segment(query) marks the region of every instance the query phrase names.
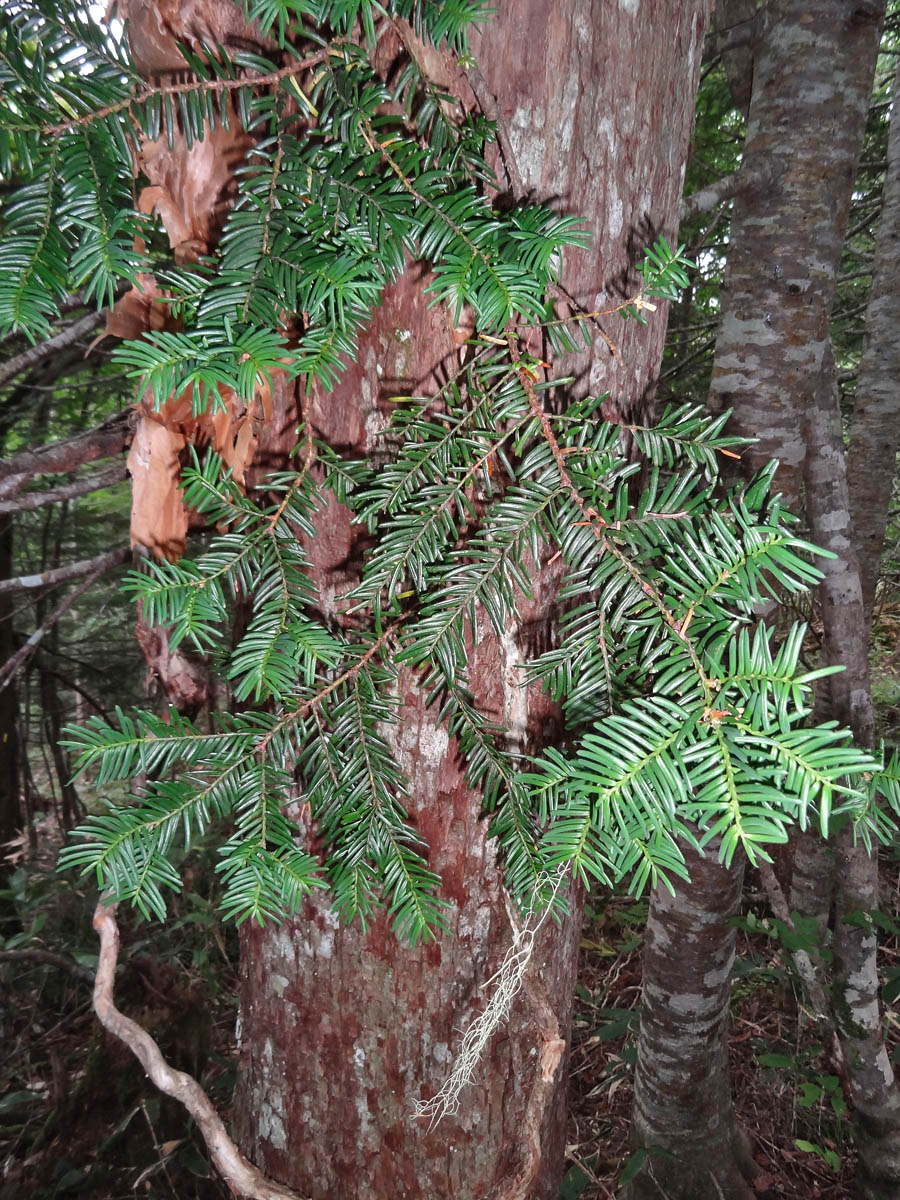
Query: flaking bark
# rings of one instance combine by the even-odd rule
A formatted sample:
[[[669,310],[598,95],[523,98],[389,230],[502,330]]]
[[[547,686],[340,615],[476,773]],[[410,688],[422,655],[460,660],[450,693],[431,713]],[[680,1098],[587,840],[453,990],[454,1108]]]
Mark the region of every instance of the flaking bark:
[[[427,1098],[446,1078],[461,1028],[483,1003],[478,993],[510,942],[500,875],[477,796],[466,787],[455,750],[409,673],[400,677],[401,723],[389,736],[411,784],[410,814],[431,848],[430,866],[442,874],[452,930],[437,944],[409,951],[378,921],[368,935],[338,927],[326,904],[309,905],[304,920],[243,937],[241,1106],[247,1147],[268,1170],[319,1200],[339,1194],[347,1200],[473,1200],[478,1197],[556,1200],[565,1144],[564,1060],[545,1082],[541,1062],[550,1020],[538,1015],[526,988],[489,1050],[477,1083],[463,1098],[463,1113],[427,1133],[409,1122],[415,1098]],[[567,254],[563,286],[588,311],[619,300],[634,283],[627,273],[650,239],[675,233],[707,5],[652,0],[636,10],[584,0],[518,0],[503,7],[473,45],[503,130],[526,194],[585,215],[596,239],[589,254]],[[392,393],[423,394],[456,351],[445,318],[423,308],[416,270],[393,287],[360,345],[358,360],[331,395],[308,397],[308,413],[318,435],[344,450],[364,449],[386,421]],[[558,561],[534,572],[535,603],[520,608],[521,624],[499,640],[479,622],[467,678],[481,709],[507,725],[519,746],[535,748],[556,734],[556,713],[545,698],[522,691],[517,664],[549,645]],[[579,393],[612,391],[606,411],[615,419],[644,407],[661,357],[665,323],[662,305],[648,327],[609,321],[604,332],[616,342],[618,359],[598,331],[594,351],[572,364]],[[328,605],[356,579],[365,545],[339,506],[330,503],[310,552]],[[562,1039],[567,1036],[577,956],[579,908],[570,920],[543,933],[535,968]]]

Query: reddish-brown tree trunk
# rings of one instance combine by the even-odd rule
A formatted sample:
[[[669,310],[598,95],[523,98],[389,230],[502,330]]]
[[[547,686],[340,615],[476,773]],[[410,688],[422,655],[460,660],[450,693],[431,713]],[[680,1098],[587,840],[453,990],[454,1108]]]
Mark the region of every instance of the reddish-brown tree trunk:
[[[277,929],[247,930],[243,938],[241,1125],[253,1160],[314,1200],[407,1198],[519,1200],[556,1197],[565,1143],[564,1071],[547,1087],[537,1069],[546,1036],[568,1027],[579,930],[578,910],[563,926],[546,929],[538,946],[539,976],[519,994],[507,1025],[497,1033],[457,1116],[432,1129],[411,1120],[415,1099],[431,1096],[448,1074],[464,1027],[485,1001],[481,989],[511,941],[500,876],[477,796],[465,784],[454,748],[410,675],[401,675],[402,722],[387,735],[413,786],[407,808],[431,847],[430,865],[441,873],[451,930],[439,943],[412,950],[397,943],[380,920],[369,933],[338,927],[325,902],[311,904],[301,919]],[[510,190],[553,202],[562,210],[583,213],[596,238],[589,254],[569,254],[564,279],[568,293],[591,311],[615,303],[629,287],[629,266],[650,238],[675,233],[707,4],[658,0],[638,6],[586,0],[517,0],[506,5],[476,40],[482,103],[495,105],[518,170],[510,172]],[[331,395],[310,397],[309,414],[319,433],[338,446],[366,448],[383,421],[386,395],[425,389],[454,351],[445,319],[424,308],[413,271],[390,294],[361,345],[358,362]],[[556,565],[537,572],[535,601],[521,612],[522,625],[499,639],[479,624],[468,677],[481,709],[507,724],[525,749],[556,735],[555,714],[545,701],[518,688],[516,664],[550,634]],[[647,398],[661,355],[665,321],[661,311],[647,329],[608,318],[604,326],[619,348],[619,362],[598,332],[594,351],[573,364],[581,393],[611,391],[610,415],[634,410]],[[355,579],[363,550],[344,513],[332,505],[310,550],[329,602]]]

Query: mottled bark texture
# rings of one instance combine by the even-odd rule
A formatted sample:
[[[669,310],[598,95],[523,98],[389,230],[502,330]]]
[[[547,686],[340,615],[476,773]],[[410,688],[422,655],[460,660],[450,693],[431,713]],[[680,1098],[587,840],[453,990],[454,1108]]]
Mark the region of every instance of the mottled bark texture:
[[[478,798],[466,788],[454,747],[410,675],[403,675],[401,723],[388,735],[412,786],[407,804],[449,900],[450,933],[439,942],[412,951],[396,942],[381,920],[367,933],[338,927],[325,902],[310,904],[301,919],[277,929],[246,930],[243,939],[241,1119],[247,1153],[267,1171],[315,1200],[414,1200],[556,1198],[565,1143],[564,1063],[550,1089],[541,1082],[538,1064],[549,1021],[527,988],[518,995],[508,1024],[498,1032],[458,1115],[431,1130],[411,1120],[414,1099],[432,1096],[450,1069],[462,1028],[485,1001],[479,991],[497,965],[511,937],[497,867]],[[476,40],[475,51],[527,195],[585,215],[596,240],[589,254],[567,254],[564,282],[568,293],[590,311],[616,302],[629,288],[629,264],[651,237],[675,233],[707,3],[511,0]],[[358,361],[332,394],[307,397],[306,410],[318,433],[340,447],[369,448],[386,419],[386,396],[421,391],[443,373],[455,351],[445,317],[423,307],[415,270],[391,290],[361,345]],[[555,713],[543,698],[518,688],[516,664],[549,641],[558,562],[535,571],[535,599],[520,609],[521,626],[499,639],[479,624],[468,676],[481,709],[505,723],[520,746],[536,747],[556,735]],[[648,395],[663,350],[664,312],[645,329],[607,320],[621,363],[597,333],[597,349],[574,364],[580,391],[611,391],[610,415],[635,411]],[[326,606],[356,579],[365,543],[337,504],[319,518],[319,536],[310,547]],[[578,911],[567,924],[545,930],[537,950],[538,978],[564,1037],[568,1028],[579,931]]]
[[[877,966],[877,941],[869,913],[878,907],[878,858],[855,840],[851,826],[837,834],[832,989],[835,1022],[848,1068],[858,1152],[857,1194],[867,1200],[888,1200],[900,1194],[900,1096],[882,1034]],[[872,748],[875,741],[875,721],[869,680],[867,622],[854,539],[837,388],[830,350],[806,428],[808,454],[806,471],[808,520],[812,539],[837,556],[820,564],[824,577],[819,589],[822,607],[825,662],[842,664],[845,670],[823,681],[833,718],[852,729],[856,744]],[[882,499],[886,511],[889,491]]]
[[[794,508],[800,504],[804,456],[803,415],[812,401],[824,357],[837,272],[867,112],[885,4],[841,0],[773,0],[767,6],[755,61],[742,172],[767,182],[737,194],[731,223],[727,269],[722,298],[722,318],[711,384],[711,400],[715,409],[733,408],[732,431],[758,440],[742,454],[747,471],[756,471],[776,457],[781,463],[777,484]]]
[[[691,883],[678,886],[674,895],[660,885],[652,895],[643,956],[644,978],[632,1127],[635,1143],[651,1152],[629,1189],[630,1200],[720,1200],[750,1200],[753,1194],[747,1180],[753,1172],[752,1159],[736,1123],[731,1097],[727,1042],[731,972],[737,931],[730,922],[739,910],[743,877],[743,858],[728,870],[717,859],[715,846],[705,858],[684,847]]]
[[[712,382],[713,404],[735,409],[731,428],[759,440],[744,453],[744,467],[753,472],[771,458],[780,459],[777,485],[797,508],[804,496],[811,537],[839,555],[823,564],[822,600],[826,661],[844,663],[846,672],[825,682],[818,706],[852,727],[858,744],[871,745],[873,726],[865,637],[866,621],[853,542],[845,465],[830,353],[828,323],[872,82],[884,5],[776,0],[766,10],[766,25],[757,55],[742,170],[755,172],[766,161],[772,173],[771,186],[736,196],[721,324]],[[845,830],[838,842],[834,986],[835,1016],[851,1080],[859,1140],[859,1189],[862,1196],[884,1198],[897,1195],[897,1094],[880,1035],[874,937],[860,922],[860,911],[876,903],[877,865]],[[831,880],[822,875],[822,895],[816,896],[816,875],[805,870],[794,895],[819,921],[826,910]]]
[[[551,0],[509,0],[472,43],[483,74],[496,97],[528,195],[582,216],[594,240],[590,251],[567,253],[564,290],[586,311],[602,310],[635,291],[634,265],[641,260],[644,248],[661,235],[673,242],[677,234],[681,195],[708,9],[707,0],[676,3],[672,0]],[[600,322],[620,353],[618,361],[598,331],[594,336],[593,352],[568,365],[582,393],[611,394],[606,414],[613,419],[641,412],[651,401],[665,333],[665,320],[656,319],[647,330],[613,316]]]
[[[900,124],[900,66],[895,81],[881,212],[876,239],[873,275],[866,316],[866,341],[859,368],[852,422],[848,467],[851,507],[866,613],[871,617],[896,458],[900,428],[900,343],[897,332],[900,327]]]
[[[878,907],[878,866],[876,856],[867,854],[854,840],[852,828],[844,828],[837,837],[837,857],[832,992],[834,1014],[849,1075],[858,1161],[854,1193],[862,1200],[895,1200],[900,1193],[900,1098],[891,1062],[883,1040],[879,996],[876,931],[869,914]]]
[[[0,689],[0,844],[11,842],[21,826],[22,818],[19,785],[18,697],[15,679],[7,678]],[[0,595],[0,666],[15,654],[18,647],[13,625],[13,617],[16,605],[15,597]],[[9,578],[12,573],[13,526],[11,516],[0,516],[0,579]],[[6,873],[0,859],[0,879]]]
[[[813,400],[828,342],[828,322],[875,64],[883,7],[826,1],[774,0],[767,5],[757,44],[741,174],[752,184],[736,192],[710,399],[713,410],[733,408],[732,430],[758,440],[744,451],[742,467],[749,475],[777,457],[781,462],[778,485],[796,506],[801,500],[805,456],[804,417]],[[721,921],[722,901],[708,874],[713,864],[703,864],[692,887],[680,889],[674,909],[691,906],[691,918],[707,931],[692,960],[695,990],[705,980],[701,1015],[694,1014],[688,986],[667,1005],[665,999],[686,958],[681,939],[671,936],[651,941],[644,966],[645,1008],[636,1085],[635,1132],[637,1144],[670,1150],[677,1158],[654,1159],[644,1170],[635,1194],[680,1196],[694,1200],[747,1194],[737,1146],[725,1051],[729,980],[721,980],[721,964],[728,960],[731,932]],[[659,891],[651,899],[650,927],[669,926],[671,902]],[[719,885],[732,896],[739,895],[743,864],[737,857]],[[680,1043],[680,1022],[700,1019],[704,1036]],[[708,980],[706,963],[716,964]],[[651,1170],[660,1188],[654,1193]]]

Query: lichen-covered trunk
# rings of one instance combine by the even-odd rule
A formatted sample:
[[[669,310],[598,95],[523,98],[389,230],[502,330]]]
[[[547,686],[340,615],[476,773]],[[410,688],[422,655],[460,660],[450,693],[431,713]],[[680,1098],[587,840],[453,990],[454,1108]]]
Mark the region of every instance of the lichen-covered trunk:
[[[803,421],[818,383],[828,339],[828,323],[877,52],[883,5],[852,5],[835,0],[771,0],[757,41],[742,174],[756,183],[741,190],[735,199],[710,398],[713,409],[733,409],[732,430],[758,440],[743,451],[742,467],[750,474],[777,457],[781,463],[777,485],[795,505],[800,502],[805,451]],[[650,925],[670,930],[681,907],[707,933],[689,958],[698,990],[712,973],[699,1016],[688,988],[667,1002],[670,981],[685,965],[683,942],[668,933],[649,942],[644,969],[645,1009],[636,1082],[635,1133],[638,1145],[666,1150],[678,1157],[650,1159],[635,1187],[635,1195],[663,1194],[700,1200],[749,1194],[734,1128],[724,1043],[729,991],[720,971],[729,958],[732,932],[722,921],[722,895],[709,882],[716,865],[705,861],[697,869],[695,886],[680,889],[674,902],[657,891],[651,900]],[[737,897],[744,864],[736,857],[730,871],[719,867],[721,892]],[[696,1020],[704,1036],[682,1040],[682,1023]],[[709,1118],[711,1096],[717,1115]]]
[[[797,509],[804,499],[812,538],[839,556],[823,564],[825,579],[821,589],[826,661],[846,665],[844,674],[825,680],[816,710],[852,726],[858,744],[871,745],[873,729],[863,608],[830,352],[829,320],[876,60],[884,4],[777,0],[766,8],[765,29],[757,55],[742,170],[759,179],[767,167],[771,182],[738,195],[732,221],[722,317],[711,388],[713,406],[734,408],[733,429],[758,440],[744,452],[744,468],[752,472],[774,457],[780,461],[776,484]],[[836,1019],[850,1075],[859,1133],[860,1187],[868,1197],[896,1195],[896,1088],[882,1047],[875,983],[875,941],[857,922],[861,899],[874,902],[875,862],[844,833],[838,843],[834,993]],[[795,884],[793,902],[820,923],[827,912],[832,880],[819,869],[835,861],[811,852]]]
[[[731,431],[757,440],[742,452],[743,465],[749,473],[779,459],[778,487],[796,509],[800,502],[805,448],[802,420],[815,392],[829,336],[829,319],[876,61],[884,3],[850,3],[845,0],[773,0],[768,5],[754,63],[753,86],[741,174],[761,182],[737,193],[732,214],[720,326],[711,384],[711,402],[717,409],[733,409]]]
[[[900,1193],[900,1099],[893,1067],[884,1042],[879,997],[880,987],[877,968],[877,936],[870,914],[878,908],[878,858],[855,842],[852,828],[846,828],[838,835],[834,934],[832,946],[834,957],[832,988],[834,1014],[849,1075],[854,1113],[854,1127],[858,1159],[855,1193],[861,1200],[895,1200]]]
[[[401,674],[402,720],[385,734],[412,785],[407,809],[431,848],[429,864],[442,875],[450,929],[439,942],[413,949],[397,943],[380,919],[369,932],[338,927],[325,902],[311,903],[300,919],[276,929],[244,931],[242,947],[240,1122],[246,1149],[260,1166],[314,1200],[476,1200],[556,1200],[565,1145],[565,1070],[544,1079],[539,1066],[548,1037],[567,1036],[581,917],[576,897],[569,921],[545,929],[537,946],[536,967],[462,1098],[461,1112],[433,1128],[413,1119],[414,1101],[432,1096],[449,1072],[463,1029],[485,1002],[483,987],[511,940],[500,874],[478,794],[466,787],[453,742],[426,705],[417,678]],[[584,215],[595,237],[590,253],[568,256],[563,282],[569,295],[591,311],[616,303],[628,285],[628,267],[649,238],[675,232],[707,4],[666,1],[624,5],[578,0],[518,0],[504,5],[474,44],[484,82],[475,80],[480,102],[494,108],[517,164],[507,181],[498,161],[500,183]],[[361,343],[358,363],[331,394],[308,397],[307,412],[319,435],[340,448],[367,449],[386,419],[386,397],[404,392],[423,394],[456,353],[446,319],[423,305],[416,271],[410,271],[389,294]],[[520,608],[520,624],[500,639],[480,622],[467,677],[482,710],[506,725],[518,746],[531,749],[557,736],[556,713],[543,697],[519,688],[517,664],[549,643],[559,562],[534,565],[535,600]],[[595,351],[572,364],[580,393],[611,390],[610,415],[635,410],[648,394],[661,357],[665,318],[661,310],[647,328],[607,321],[620,362],[598,332]],[[328,604],[353,583],[366,548],[361,532],[334,503],[318,520],[319,536],[309,549]]]
[[[900,1097],[882,1032],[877,965],[877,939],[870,915],[878,906],[878,853],[869,853],[849,825],[837,836],[832,983],[834,1017],[849,1075],[858,1155],[857,1194],[867,1200],[888,1200],[900,1194]],[[837,387],[830,352],[807,424],[807,508],[811,537],[836,556],[822,562],[823,580],[819,588],[822,605],[825,662],[842,664],[845,670],[821,682],[828,688],[829,716],[852,728],[857,745],[873,748],[875,740],[875,721],[869,679],[867,621],[854,538]]]
[[[748,1181],[754,1166],[743,1136],[737,1125],[732,1102],[728,1058],[729,998],[736,932],[731,922],[740,907],[744,860],[737,856],[731,869],[718,862],[714,846],[704,858],[687,846],[683,849],[691,884],[678,884],[674,895],[661,885],[652,894],[643,953],[643,989],[633,1116],[633,1141],[649,1153],[629,1189],[629,1200],[649,1200],[664,1196],[674,1200],[752,1200]]]
[[[0,843],[10,843],[23,823],[19,787],[18,701],[15,678],[0,680]],[[13,627],[14,601],[13,597],[1,596],[0,601],[0,665],[10,659],[18,648]],[[13,542],[13,521],[11,516],[0,516],[0,579],[10,578],[13,574],[12,552]],[[0,874],[5,870],[0,863]]]
[[[900,338],[896,337],[900,321],[900,218],[900,70],[899,66],[893,90],[894,101],[889,134],[886,170],[876,242],[872,281],[866,313],[866,341],[858,372],[851,432],[848,466],[851,506],[866,614],[871,617],[894,475],[900,430]]]

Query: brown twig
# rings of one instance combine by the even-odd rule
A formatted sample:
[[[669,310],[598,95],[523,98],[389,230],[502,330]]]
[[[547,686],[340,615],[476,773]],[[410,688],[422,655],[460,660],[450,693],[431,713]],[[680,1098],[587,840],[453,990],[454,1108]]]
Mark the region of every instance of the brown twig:
[[[203,79],[180,83],[163,84],[155,86],[145,84],[138,94],[98,110],[52,126],[45,126],[42,131],[46,136],[56,136],[71,129],[86,125],[127,109],[133,104],[140,104],[155,96],[170,96],[200,91],[213,92],[230,91],[248,87],[269,85],[298,74],[326,61],[329,55],[338,52],[334,44],[301,60],[296,60],[284,67],[269,73],[245,76],[235,79]]]
[[[0,950],[0,963],[33,962],[57,967],[66,971],[81,980],[93,984],[95,977],[93,971],[60,954],[50,951],[29,947],[9,950]]]
[[[215,1167],[235,1194],[255,1200],[301,1200],[297,1193],[269,1179],[243,1155],[229,1136],[221,1119],[203,1090],[193,1077],[169,1066],[155,1041],[145,1029],[119,1011],[114,1004],[113,990],[119,947],[119,933],[115,915],[116,904],[107,905],[101,897],[94,914],[93,925],[100,939],[100,953],[93,998],[94,1010],[103,1027],[126,1045],[140,1061],[150,1079],[159,1090],[182,1103],[197,1124]]]
[[[352,681],[390,639],[400,624],[406,619],[408,614],[402,614],[391,623],[353,666],[349,668],[313,696],[285,715],[269,731],[255,748],[257,754],[263,753],[270,742],[285,726],[309,713],[329,695],[345,683]]]
[[[518,374],[533,414],[538,421],[543,435],[551,451],[561,482],[582,514],[583,524],[591,528],[597,538],[599,552],[611,554],[648,598],[663,619],[666,625],[682,643],[700,682],[708,707],[712,704],[714,689],[713,682],[707,674],[694,644],[687,636],[687,626],[692,615],[691,609],[680,620],[667,607],[661,594],[640,572],[631,560],[615,543],[609,535],[610,525],[594,508],[588,505],[566,468],[565,456],[552,429],[549,417],[538,398],[533,385],[533,376],[523,367],[519,367]],[[515,337],[508,333],[507,342],[511,358],[518,365],[521,359]]]

